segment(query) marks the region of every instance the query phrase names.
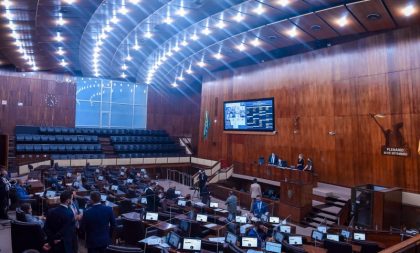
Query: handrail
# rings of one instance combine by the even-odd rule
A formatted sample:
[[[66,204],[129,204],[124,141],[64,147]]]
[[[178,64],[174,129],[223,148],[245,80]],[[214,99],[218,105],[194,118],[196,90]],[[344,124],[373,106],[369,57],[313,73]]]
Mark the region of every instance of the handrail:
[[[419,234],[415,236],[402,242],[390,247],[383,250],[378,253],[400,253],[405,252],[412,249],[416,247],[420,247],[420,234]],[[418,251],[413,251],[416,252]]]
[[[167,172],[167,180],[171,180],[190,187],[194,185],[193,176],[187,173],[176,170],[168,169]]]

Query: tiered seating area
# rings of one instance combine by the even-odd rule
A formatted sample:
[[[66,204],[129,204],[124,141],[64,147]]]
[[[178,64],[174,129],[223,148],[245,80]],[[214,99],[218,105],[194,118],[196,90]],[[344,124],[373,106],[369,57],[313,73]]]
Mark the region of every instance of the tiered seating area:
[[[185,149],[173,141],[164,130],[116,129],[84,128],[50,127],[16,126],[16,154],[21,156],[30,155],[42,155],[55,160],[66,159],[94,159],[105,158],[103,151],[104,146],[100,144],[102,139],[108,140],[108,146],[111,142],[111,148],[115,152],[114,157],[126,158],[157,157],[185,155]]]

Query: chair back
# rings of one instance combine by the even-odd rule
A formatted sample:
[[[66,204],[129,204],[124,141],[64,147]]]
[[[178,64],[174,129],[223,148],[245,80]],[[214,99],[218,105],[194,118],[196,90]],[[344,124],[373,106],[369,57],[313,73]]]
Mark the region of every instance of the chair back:
[[[144,251],[142,249],[133,247],[118,246],[114,245],[109,245],[106,249],[105,253],[143,253]]]
[[[35,224],[23,222],[12,220],[11,225],[12,249],[13,253],[21,253],[26,250],[33,249],[37,250],[41,252],[44,244],[46,240],[45,234],[39,224]]]
[[[331,240],[326,239],[325,241],[324,239],[324,248],[330,253],[352,253],[352,245],[348,243],[343,242],[339,242]]]
[[[19,208],[16,208],[16,220],[23,222],[27,222],[25,212]]]
[[[207,250],[212,252],[216,252],[223,251],[224,246],[223,243],[213,242],[205,240],[202,240],[201,244],[201,248],[204,250]]]
[[[127,245],[138,245],[138,241],[144,239],[145,235],[145,228],[143,224],[140,220],[134,220],[123,217],[122,220],[123,225],[122,234],[122,238]]]
[[[354,241],[354,244],[360,245],[361,246],[361,250],[360,253],[376,253],[382,250],[376,242],[364,241]]]

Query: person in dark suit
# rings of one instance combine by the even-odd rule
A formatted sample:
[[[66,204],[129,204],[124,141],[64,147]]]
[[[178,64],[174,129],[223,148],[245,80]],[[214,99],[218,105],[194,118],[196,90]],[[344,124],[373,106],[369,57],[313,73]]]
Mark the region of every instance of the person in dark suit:
[[[99,192],[93,191],[95,192],[91,192],[90,197],[93,206],[85,211],[81,222],[81,226],[84,230],[86,234],[86,246],[88,250],[88,253],[104,253],[107,246],[111,243],[111,239],[113,231],[115,227],[115,220],[112,208],[101,204],[101,196]]]
[[[158,210],[159,198],[156,192],[155,193],[156,183],[154,182],[152,182],[146,190],[145,193],[145,195],[147,199],[147,206],[146,211],[153,212],[157,212]]]
[[[256,217],[259,218],[261,218],[261,215],[266,214],[268,214],[268,208],[267,204],[262,201],[261,196],[262,195],[258,195],[255,200],[253,204],[251,209],[251,213]]]
[[[299,154],[298,157],[297,167],[295,167],[299,170],[303,170],[304,168],[304,158],[303,154]]]
[[[268,163],[271,165],[277,165],[278,163],[278,156],[276,154],[272,153],[269,157],[268,159]]]
[[[74,214],[73,213],[69,206],[72,200],[72,191],[64,191],[60,196],[60,206],[50,210],[47,216],[45,227],[45,231],[49,242],[44,245],[44,249],[49,249],[49,252],[58,253],[77,253],[77,245],[76,230]]]
[[[173,200],[177,198],[178,197],[175,193],[175,188],[176,190],[175,186],[171,186],[171,188],[170,186],[166,192],[166,199],[171,200]]]
[[[200,193],[204,187],[205,186],[207,182],[207,178],[208,178],[205,172],[203,172],[205,171],[201,169],[199,172],[199,185]]]
[[[210,193],[207,186],[206,185],[201,189],[200,193],[201,199],[203,204],[209,205],[210,203]]]
[[[307,163],[303,170],[307,171],[314,172],[313,162],[311,158],[308,158],[307,161]]]
[[[10,192],[11,185],[7,177],[7,172],[6,170],[2,168],[0,172],[0,219],[9,219],[8,215],[9,199],[9,190]]]

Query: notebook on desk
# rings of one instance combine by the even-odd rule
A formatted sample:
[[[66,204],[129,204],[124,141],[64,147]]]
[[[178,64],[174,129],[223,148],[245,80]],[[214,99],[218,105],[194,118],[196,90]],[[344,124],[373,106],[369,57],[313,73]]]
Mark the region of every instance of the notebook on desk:
[[[204,227],[209,228],[215,227],[218,225],[216,224],[210,223],[205,225],[204,226]]]

